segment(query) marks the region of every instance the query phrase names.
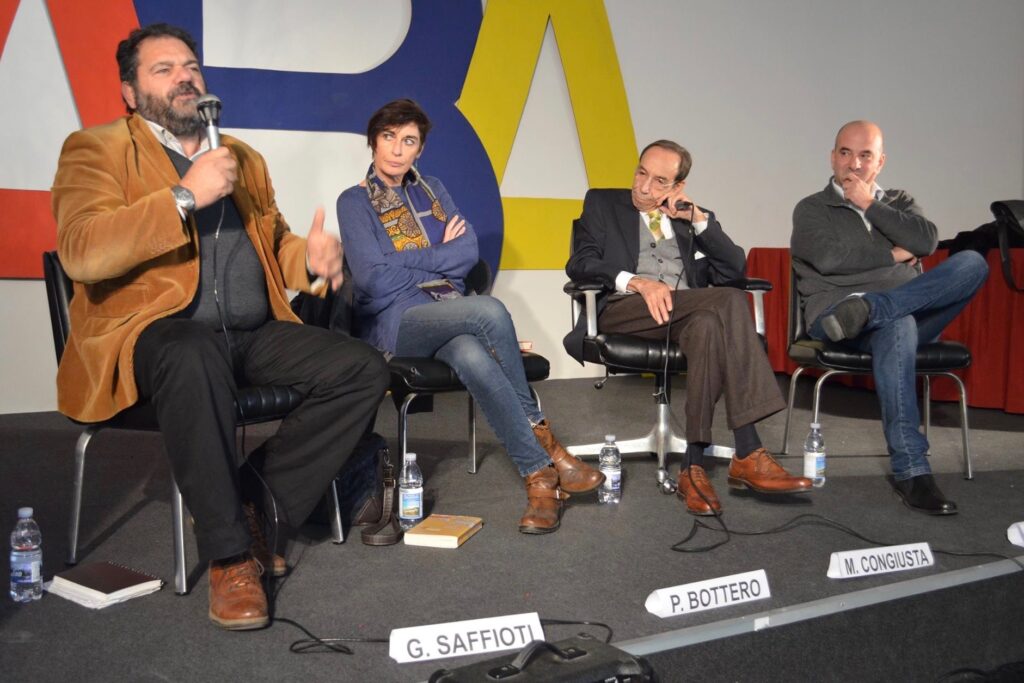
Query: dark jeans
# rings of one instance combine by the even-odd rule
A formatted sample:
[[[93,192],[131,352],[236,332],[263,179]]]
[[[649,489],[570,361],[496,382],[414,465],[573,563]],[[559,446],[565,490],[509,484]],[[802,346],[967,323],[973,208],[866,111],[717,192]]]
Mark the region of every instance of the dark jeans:
[[[926,456],[930,444],[919,430],[920,422],[916,391],[916,352],[919,347],[938,339],[940,333],[962,310],[986,280],[988,269],[985,258],[973,250],[955,254],[934,268],[891,290],[863,294],[872,311],[860,336],[843,343],[872,354],[873,373],[894,478],[900,481],[931,472]],[[809,335],[818,340],[827,339],[820,321],[835,309],[838,303],[824,311],[808,329]]]
[[[524,477],[552,463],[530,427],[544,420],[528,385],[514,325],[506,308],[499,300],[489,296],[470,296],[444,301],[427,303],[409,308],[402,316],[397,343],[397,355],[434,357],[450,365],[482,409],[489,423]]]
[[[235,452],[235,394],[238,384],[291,386],[305,396],[303,402],[287,417],[262,449],[265,455],[262,473],[276,500],[282,520],[294,527],[304,522],[374,416],[389,381],[382,355],[361,341],[320,328],[273,320],[252,331],[230,332],[230,355],[222,334],[189,319],[161,319],[147,327],[135,343],[134,372],[141,397],[149,399],[155,409],[175,480],[193,517],[199,553],[205,559],[221,559],[249,550],[251,540],[241,507],[239,477],[243,455]]]

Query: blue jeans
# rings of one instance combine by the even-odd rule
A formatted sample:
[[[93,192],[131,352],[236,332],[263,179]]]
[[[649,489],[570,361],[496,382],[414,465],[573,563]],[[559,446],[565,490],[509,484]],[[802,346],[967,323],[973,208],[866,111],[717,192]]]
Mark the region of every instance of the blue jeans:
[[[928,441],[919,430],[920,420],[916,392],[915,358],[917,348],[938,339],[939,334],[961,311],[985,281],[989,270],[983,256],[973,251],[964,251],[954,255],[933,269],[891,290],[865,293],[863,297],[870,307],[869,318],[861,334],[844,344],[872,354],[873,372],[893,474],[896,481],[931,473],[926,457],[929,447]],[[820,340],[827,339],[820,322],[837,304],[825,310],[807,331],[811,337]]]
[[[405,311],[399,326],[396,355],[405,356],[433,357],[450,365],[482,409],[487,420],[524,477],[550,464],[550,459],[532,431],[532,425],[542,422],[544,418],[532,396],[526,378],[515,329],[509,313],[500,301],[490,296],[472,296],[414,306]]]

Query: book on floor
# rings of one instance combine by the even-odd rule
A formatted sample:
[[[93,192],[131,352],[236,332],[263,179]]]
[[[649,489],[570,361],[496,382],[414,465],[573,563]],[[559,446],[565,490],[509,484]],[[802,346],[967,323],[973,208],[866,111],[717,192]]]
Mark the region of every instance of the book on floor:
[[[459,515],[432,514],[419,524],[405,532],[404,536],[406,544],[430,547],[447,548],[457,548],[478,531],[483,526],[483,520],[478,517]]]
[[[104,561],[80,564],[56,575],[48,588],[49,592],[90,608],[98,609],[157,591],[162,587],[164,582],[159,578],[119,565]]]

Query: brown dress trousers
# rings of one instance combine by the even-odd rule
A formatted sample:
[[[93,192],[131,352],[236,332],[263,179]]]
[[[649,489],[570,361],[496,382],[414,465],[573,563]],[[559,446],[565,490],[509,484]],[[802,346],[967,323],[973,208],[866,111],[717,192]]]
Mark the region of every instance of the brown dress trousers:
[[[678,290],[674,292],[669,335],[681,348],[687,359],[685,426],[687,441],[711,443],[714,408],[720,397],[725,396],[728,428],[735,429],[756,422],[784,408],[785,402],[780,392],[760,339],[755,332],[746,293],[731,287]],[[653,319],[642,297],[637,293],[610,300],[598,319],[601,332],[627,333],[648,339],[665,339],[667,330]]]

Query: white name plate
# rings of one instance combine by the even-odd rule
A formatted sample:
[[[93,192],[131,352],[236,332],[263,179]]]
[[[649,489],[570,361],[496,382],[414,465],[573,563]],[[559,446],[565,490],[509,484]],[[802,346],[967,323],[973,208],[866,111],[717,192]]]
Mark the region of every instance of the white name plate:
[[[1019,546],[1024,547],[1024,522],[1017,522],[1008,527],[1007,534],[1008,540],[1013,544]]]
[[[934,566],[934,560],[929,543],[920,543],[832,553],[827,574],[828,578],[851,578],[902,571]]]
[[[392,630],[390,637],[389,656],[399,663],[404,663],[517,649],[521,649],[534,640],[543,640],[544,636],[538,614],[534,612],[497,617],[397,629]]]
[[[656,590],[650,594],[645,602],[646,609],[656,616],[664,618],[686,614],[764,599],[771,597],[770,589],[765,570],[754,571]]]

